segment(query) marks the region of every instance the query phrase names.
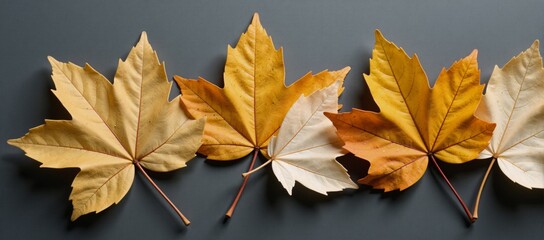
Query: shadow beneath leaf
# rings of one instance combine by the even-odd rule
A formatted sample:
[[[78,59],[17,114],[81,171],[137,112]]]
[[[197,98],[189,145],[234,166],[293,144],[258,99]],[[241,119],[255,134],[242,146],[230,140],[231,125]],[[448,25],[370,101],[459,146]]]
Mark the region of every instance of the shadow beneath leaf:
[[[207,75],[205,78],[215,82],[218,87],[223,88],[224,86],[224,71],[226,63],[226,55],[221,54],[219,55],[214,57],[209,63],[207,69],[211,71],[205,71],[206,75]]]
[[[452,180],[458,178],[465,178],[476,173],[482,173],[482,178],[486,169],[489,165],[491,159],[477,159],[461,164],[452,164],[440,161],[437,160],[441,168],[451,181]],[[433,167],[431,162],[428,167]]]
[[[368,171],[370,167],[370,162],[364,159],[359,158],[349,152],[348,154],[337,159],[348,171],[348,173],[354,182],[358,183],[358,180],[363,178],[368,175]],[[394,190],[396,191],[385,192],[381,189],[373,189],[370,185],[359,184],[359,189],[352,191],[363,192],[368,192],[372,194],[380,194],[380,199],[389,199],[393,201],[397,201],[409,190],[402,191]]]
[[[364,86],[361,98],[360,97],[361,101],[360,105],[359,103],[357,104],[362,107],[361,108],[361,109],[374,112],[380,112],[380,110],[374,99],[366,82],[364,82]]]
[[[352,102],[352,107],[357,108],[368,111],[379,112],[379,108],[375,102],[373,98],[367,83],[362,74],[368,74],[370,71],[369,63],[365,61],[362,66],[354,67],[352,66],[350,73],[346,77],[344,83],[345,86],[353,86],[357,88],[355,91],[356,92],[355,97]],[[370,59],[372,52],[365,50],[360,53],[361,58],[357,59]],[[338,112],[345,112],[352,110],[348,108],[344,107]],[[341,95],[339,104],[342,104],[343,97]],[[353,94],[353,92],[349,93],[346,92],[345,94]]]
[[[6,155],[2,156],[2,161],[6,162],[10,165],[14,166],[15,170],[22,181],[23,181],[30,187],[29,192],[36,194],[51,196],[55,196],[55,205],[50,207],[52,217],[56,217],[60,221],[66,221],[68,231],[77,227],[89,228],[94,225],[98,218],[102,218],[106,215],[112,215],[115,211],[106,210],[98,214],[91,213],[83,216],[73,222],[70,219],[72,212],[72,206],[69,197],[71,190],[71,185],[79,170],[75,168],[60,169],[44,168],[40,168],[41,163],[33,160],[23,155]]]
[[[267,168],[266,171],[267,178],[266,185],[266,192],[268,204],[273,208],[283,206],[282,202],[295,200],[300,206],[310,209],[314,209],[319,205],[335,202],[343,197],[350,196],[357,194],[364,192],[359,189],[344,189],[343,191],[333,192],[329,192],[325,195],[316,192],[307,188],[298,182],[296,182],[292,190],[292,196],[289,195],[282,185],[277,179],[273,172],[272,168]],[[352,154],[348,154],[337,159],[348,171],[354,182],[359,178],[365,175],[368,169],[369,163],[356,157]]]
[[[249,167],[251,161],[253,156],[253,151],[249,154],[241,158],[232,160],[211,160],[206,158],[205,156],[198,154],[198,156],[204,158],[207,165],[213,167],[218,167],[220,168],[225,167],[234,166],[242,164],[246,164]],[[256,160],[254,168],[255,167],[257,167],[261,163],[261,159],[265,159],[264,158],[260,152],[259,155]]]
[[[143,174],[138,170],[136,170],[136,176],[134,177],[138,179],[137,181],[135,178],[135,182],[138,181],[145,186],[146,191],[149,196],[153,196],[154,204],[147,205],[150,207],[154,207],[158,210],[163,212],[165,216],[168,215],[171,217],[168,219],[163,219],[165,224],[169,224],[171,229],[176,229],[178,233],[183,234],[187,233],[187,228],[184,224],[180,218],[172,208],[166,201],[157,191]],[[172,178],[177,178],[175,171],[167,173],[172,175],[165,177],[170,181],[176,181]],[[146,171],[152,179],[157,179],[153,176],[159,176],[164,173],[156,173],[158,172],[151,173],[151,171]],[[166,196],[170,196],[166,191],[165,193]],[[155,183],[160,187],[159,183]],[[175,203],[175,199],[171,199]],[[128,200],[127,198],[123,201]],[[128,193],[126,197],[124,198],[128,197]]]
[[[224,230],[232,220],[224,214],[228,211],[228,210],[233,202],[242,184],[244,178],[240,175],[244,172],[247,172],[251,163],[254,154],[253,151],[241,158],[227,161],[206,159],[205,161],[207,166],[218,169],[222,168],[243,169],[239,174],[240,178],[229,185],[227,192],[232,193],[227,200],[225,198],[226,205],[224,210],[217,220],[220,226],[220,229]],[[257,185],[260,180],[268,174],[269,166],[268,166],[250,175],[238,203],[232,216],[234,218],[236,217],[238,208],[245,208],[244,199],[250,197],[245,195],[256,193],[250,188],[261,187]],[[264,163],[267,159],[259,152],[254,163],[253,169]]]
[[[454,164],[443,162],[437,160],[438,164],[467,206],[469,210],[472,214],[474,204],[479,188],[479,184],[481,181],[490,162],[490,159],[479,159],[460,164]],[[430,170],[434,179],[440,190],[448,200],[450,206],[454,206],[458,209],[456,212],[460,218],[465,220],[465,226],[470,227],[473,225],[468,218],[463,208],[439,172],[431,161],[429,159],[429,166]],[[461,191],[468,188],[469,190]],[[470,192],[470,195],[465,193]]]
[[[115,204],[109,207],[98,213],[94,212],[83,215],[74,221],[70,221],[72,210],[71,206],[67,209],[66,214],[67,223],[66,227],[68,231],[76,229],[82,229],[91,230],[95,228],[100,228],[101,226],[106,224],[113,219],[118,218],[125,207],[125,202],[129,201],[130,195],[130,190],[117,205]],[[108,221],[105,219],[109,219]]]
[[[70,184],[79,170],[77,169],[61,169],[63,170],[48,168],[40,168],[41,163],[40,163],[29,158],[22,154],[11,154],[7,155],[3,155],[1,160],[15,167],[19,176],[31,186],[31,190],[43,190],[47,191],[56,189],[57,190],[61,189],[68,194],[71,190]]]
[[[47,112],[45,118],[47,119],[70,120],[72,119],[69,113],[66,109],[54,94],[50,91],[48,91],[47,98],[47,108],[48,106]],[[51,74],[51,70],[44,70],[43,72],[44,78],[44,82],[46,78],[49,84],[49,90],[51,90],[55,89],[55,87],[50,75]]]
[[[458,182],[459,187],[463,187],[475,190],[471,191],[470,200],[476,199],[477,195],[481,181],[490,163],[491,159],[477,159],[461,164],[453,164],[442,162],[438,162],[441,168],[445,174],[451,182]],[[444,182],[434,166],[429,162],[430,167],[437,177],[439,177],[438,181]],[[472,201],[467,201],[467,205]],[[448,185],[443,185],[446,187]]]
[[[353,153],[349,153],[345,155],[338,158],[337,159],[338,162],[347,169],[348,173],[353,181],[357,183],[357,180],[367,176],[370,165],[370,162],[367,161],[363,159],[356,157]]]
[[[483,191],[481,198],[480,206],[487,198],[496,197],[491,201],[496,201],[507,209],[514,211],[521,205],[540,205],[544,204],[544,191],[540,189],[530,190],[510,180],[500,169],[496,162],[492,169]],[[464,185],[473,189],[471,201],[465,201],[469,207],[473,206],[482,180],[486,170],[490,163],[491,159],[485,159],[472,161],[462,164],[454,164],[438,163],[450,180],[465,183]],[[452,204],[459,205],[442,179],[434,168],[434,173],[436,180],[441,182],[441,189],[447,194],[451,195]],[[466,219],[461,207],[459,213]]]
[[[544,189],[529,189],[522,186],[514,182],[505,175],[500,169],[497,165],[493,167],[492,172],[487,184],[492,191],[498,202],[502,205],[509,209],[516,209],[520,205],[544,205]]]

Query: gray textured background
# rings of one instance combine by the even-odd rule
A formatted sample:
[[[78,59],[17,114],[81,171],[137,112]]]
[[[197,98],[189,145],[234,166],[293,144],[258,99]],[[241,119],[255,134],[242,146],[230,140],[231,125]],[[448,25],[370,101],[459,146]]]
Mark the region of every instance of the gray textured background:
[[[62,119],[70,118],[50,91],[52,84],[46,56],[51,55],[62,61],[71,61],[80,65],[87,62],[111,79],[120,57],[124,58],[143,30],[147,31],[152,44],[166,65],[169,76],[177,74],[193,78],[201,76],[221,85],[227,44],[234,45],[249,23],[254,12],[259,12],[264,26],[273,37],[277,47],[283,46],[285,51],[286,81],[290,83],[310,70],[339,69],[347,65],[353,67],[345,82],[347,89],[340,100],[348,110],[352,107],[376,109],[360,74],[368,72],[368,62],[374,41],[373,29],[380,28],[386,36],[410,53],[417,53],[432,82],[442,68],[478,48],[483,83],[487,80],[495,64],[502,65],[537,39],[544,40],[544,1],[463,0],[459,1],[420,0],[416,1],[335,1],[319,0],[279,1],[105,1],[57,1],[1,0],[0,7],[0,239],[145,239],[303,239],[460,239],[542,239],[544,235],[544,190],[530,191],[513,183],[495,167],[484,192],[478,222],[469,226],[460,207],[434,169],[428,171],[419,183],[405,191],[385,194],[365,188],[334,194],[326,198],[298,186],[294,190],[294,197],[289,197],[269,170],[253,175],[232,220],[224,224],[223,217],[241,181],[240,173],[246,170],[250,157],[227,164],[217,164],[197,157],[184,169],[166,174],[151,174],[154,179],[192,221],[192,225],[186,229],[141,175],[137,175],[131,190],[121,203],[99,214],[90,214],[70,223],[71,204],[68,200],[71,182],[77,171],[42,169],[19,150],[4,143],[6,139],[22,136],[29,128],[42,124],[45,118]],[[441,164],[470,206],[488,161],[478,161],[456,166]],[[354,176],[361,176],[368,166],[350,156],[342,159]]]

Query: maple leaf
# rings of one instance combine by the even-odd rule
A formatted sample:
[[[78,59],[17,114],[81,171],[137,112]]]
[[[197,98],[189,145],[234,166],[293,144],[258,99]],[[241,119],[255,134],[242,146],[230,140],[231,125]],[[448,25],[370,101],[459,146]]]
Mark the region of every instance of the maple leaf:
[[[544,89],[544,71],[539,49],[539,43],[537,39],[531,47],[506,63],[502,69],[496,66],[489,80],[486,92],[476,112],[476,116],[496,123],[497,127],[489,145],[480,153],[480,158],[493,158],[482,182],[475,206],[474,214],[477,218],[478,207],[480,196],[492,166],[497,162],[501,170],[513,181],[527,188],[544,188],[544,121],[544,97],[542,93]]]
[[[418,181],[426,170],[429,158],[440,171],[440,169],[434,157],[449,163],[463,163],[474,159],[487,146],[495,126],[473,116],[482,95],[483,85],[480,85],[475,51],[465,58],[455,63],[447,70],[443,69],[440,73],[433,89],[430,89],[427,77],[419,62],[417,55],[411,58],[400,48],[385,39],[380,32],[376,30],[376,42],[370,63],[370,74],[364,76],[375,101],[380,109],[379,113],[355,109],[351,112],[338,114],[326,113],[337,129],[339,136],[345,143],[344,148],[358,156],[370,161],[371,165],[367,176],[359,180],[359,182],[385,191],[404,190]],[[466,206],[457,195],[467,213]]]
[[[544,121],[544,96],[542,92],[544,88],[544,71],[539,50],[539,42],[535,41],[531,47],[508,62],[502,69],[497,67],[494,70],[489,81],[486,93],[476,113],[478,117],[497,123],[497,128],[488,146],[481,154],[482,158],[495,158],[501,170],[512,180],[527,188],[544,188]]]
[[[72,116],[72,120],[46,120],[44,125],[33,128],[22,138],[9,140],[8,143],[24,150],[28,156],[42,163],[41,167],[54,168],[79,168],[80,172],[76,176],[72,185],[73,189],[70,196],[73,206],[72,220],[91,212],[99,212],[120,201],[130,189],[134,178],[135,166],[140,170],[176,211],[185,223],[189,222],[148,176],[143,168],[159,172],[165,172],[185,167],[187,162],[193,158],[200,145],[205,121],[204,119],[190,120],[179,106],[179,96],[168,102],[172,82],[168,82],[165,70],[147,39],[145,31],[137,45],[132,49],[124,62],[120,60],[113,84],[103,76],[87,64],[83,68],[71,63],[62,63],[49,56],[53,71],[52,76],[56,89],[52,91]]]
[[[255,14],[251,23],[246,32],[241,37],[235,49],[229,46],[224,75],[225,87],[222,89],[202,78],[195,81],[178,76],[173,77],[180,87],[183,94],[182,101],[187,107],[190,114],[196,117],[207,116],[207,123],[204,133],[203,144],[199,151],[209,159],[216,160],[233,160],[246,156],[257,148],[265,150],[271,137],[277,132],[284,117],[287,112],[300,95],[306,95],[330,85],[337,80],[343,80],[350,67],[334,72],[324,71],[314,75],[308,73],[287,88],[284,83],[284,73],[283,50],[276,50],[271,38],[261,24],[259,18],[259,14]]]
[[[343,81],[350,67],[334,72],[324,71],[314,75],[308,73],[286,88],[284,81],[283,49],[276,50],[271,38],[262,26],[257,12],[246,32],[242,34],[235,48],[229,46],[224,75],[225,88],[220,88],[202,78],[195,81],[178,76],[173,77],[180,87],[182,95],[182,100],[188,111],[194,117],[208,117],[204,132],[203,143],[198,153],[206,155],[208,159],[217,160],[232,160],[241,158],[253,152],[253,159],[248,170],[252,170],[256,158],[259,151],[266,155],[266,148],[271,138],[278,130],[285,115],[295,101],[302,95],[306,95],[330,85],[337,80]],[[226,215],[230,217],[234,208],[247,181],[246,177],[234,202]],[[344,89],[340,88],[339,93]]]
[[[327,195],[327,192],[340,191],[346,188],[358,188],[357,184],[352,182],[345,168],[334,159],[345,154],[341,141],[336,134],[335,129],[329,119],[325,117],[324,112],[338,112],[338,90],[340,83],[338,82],[328,87],[312,94],[308,97],[301,96],[293,105],[286,115],[276,137],[272,137],[268,149],[270,159],[259,167],[243,175],[245,176],[254,172],[271,163],[274,174],[290,196],[296,180],[310,189],[321,194]]]

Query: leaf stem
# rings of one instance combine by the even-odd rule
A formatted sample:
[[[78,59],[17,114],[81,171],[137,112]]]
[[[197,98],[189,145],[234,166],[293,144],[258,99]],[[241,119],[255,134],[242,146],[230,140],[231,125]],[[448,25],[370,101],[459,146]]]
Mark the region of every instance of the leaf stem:
[[[245,176],[244,175],[244,179],[237,194],[230,207],[226,213],[226,217],[231,218],[237,205],[240,198],[249,178],[249,175]],[[253,153],[253,157],[249,167],[248,171],[251,171],[253,168],[256,161],[257,156],[258,156],[259,149],[260,148],[256,147]]]
[[[472,215],[467,206],[461,197],[453,186],[440,167],[437,162],[433,154],[429,154],[430,157],[434,165],[437,169],[445,181],[456,197],[459,202],[462,206],[467,216],[471,223],[475,221],[475,220]]]
[[[137,160],[133,160],[134,163],[140,171],[160,194],[168,203],[178,215],[186,226],[190,225],[190,221],[186,218],[174,204],[149,176],[144,169]]]
[[[478,209],[481,196],[482,193],[487,180],[490,172],[496,161],[496,159],[497,158],[493,157],[487,170],[484,176],[479,189],[474,207],[473,212],[473,217],[475,221],[478,217]]]
[[[242,174],[243,177],[249,176],[250,175],[266,166],[272,162],[272,159],[269,159],[269,160],[262,164],[258,167],[250,171],[243,173]]]

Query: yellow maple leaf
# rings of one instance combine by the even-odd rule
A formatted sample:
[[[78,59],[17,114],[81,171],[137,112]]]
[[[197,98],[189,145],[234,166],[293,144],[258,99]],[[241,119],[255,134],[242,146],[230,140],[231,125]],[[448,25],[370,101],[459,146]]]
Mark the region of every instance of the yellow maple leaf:
[[[367,176],[358,181],[386,191],[406,189],[418,181],[423,175],[427,167],[429,158],[436,164],[435,157],[449,163],[463,163],[474,159],[489,143],[495,124],[485,122],[475,117],[474,113],[482,96],[483,85],[479,84],[479,73],[475,51],[465,58],[455,63],[447,70],[443,69],[440,73],[433,89],[430,89],[427,77],[419,62],[417,55],[411,58],[400,48],[385,39],[380,32],[376,30],[376,42],[370,65],[371,74],[364,76],[375,101],[380,109],[379,113],[355,109],[351,113],[326,114],[333,122],[341,138],[345,143],[344,148],[357,156],[369,160],[371,165]]]
[[[91,212],[99,212],[120,201],[130,189],[134,177],[135,165],[148,179],[160,191],[145,172],[143,168],[159,172],[165,172],[185,167],[187,162],[193,158],[200,145],[204,126],[205,119],[190,120],[179,106],[179,96],[172,101],[168,101],[172,83],[168,81],[164,67],[150,45],[144,31],[139,42],[130,52],[126,60],[120,62],[113,84],[90,66],[80,67],[71,63],[62,63],[49,56],[53,71],[52,77],[56,88],[53,92],[72,116],[72,120],[46,120],[44,125],[33,128],[22,138],[9,140],[8,143],[24,150],[28,156],[42,163],[41,167],[54,168],[77,168],[81,170],[76,176],[72,185],[73,190],[70,196],[73,206],[72,220]],[[190,223],[164,195],[186,224]]]
[[[195,81],[178,76],[173,77],[180,87],[183,94],[182,100],[191,115],[195,117],[207,116],[207,122],[204,133],[203,144],[199,151],[209,159],[216,160],[233,160],[246,156],[257,148],[264,152],[271,138],[278,130],[286,114],[292,105],[302,94],[307,95],[330,85],[337,80],[343,80],[350,67],[334,72],[324,71],[314,75],[308,73],[286,88],[284,81],[284,66],[282,49],[276,50],[271,38],[261,25],[258,14],[255,14],[252,22],[245,33],[241,37],[235,48],[229,46],[224,75],[225,87],[220,88],[202,78]],[[343,90],[342,86],[339,91]]]
[[[323,71],[315,75],[308,73],[289,86],[285,86],[284,79],[284,74],[283,50],[275,48],[271,38],[261,24],[257,12],[246,32],[242,34],[235,48],[229,46],[227,56],[224,74],[225,88],[220,88],[202,78],[191,80],[178,76],[174,77],[182,92],[182,103],[193,117],[207,117],[206,126],[204,130],[203,143],[198,152],[206,155],[208,159],[217,160],[233,160],[241,158],[253,152],[253,159],[248,170],[252,170],[259,150],[266,156],[266,150],[271,137],[277,133],[285,116],[290,108],[301,95],[307,95],[331,85],[336,81],[343,81],[350,68],[348,67],[338,71]],[[238,194],[226,215],[230,217],[240,197],[249,176],[246,176]],[[343,87],[339,87],[339,94],[343,91]]]

